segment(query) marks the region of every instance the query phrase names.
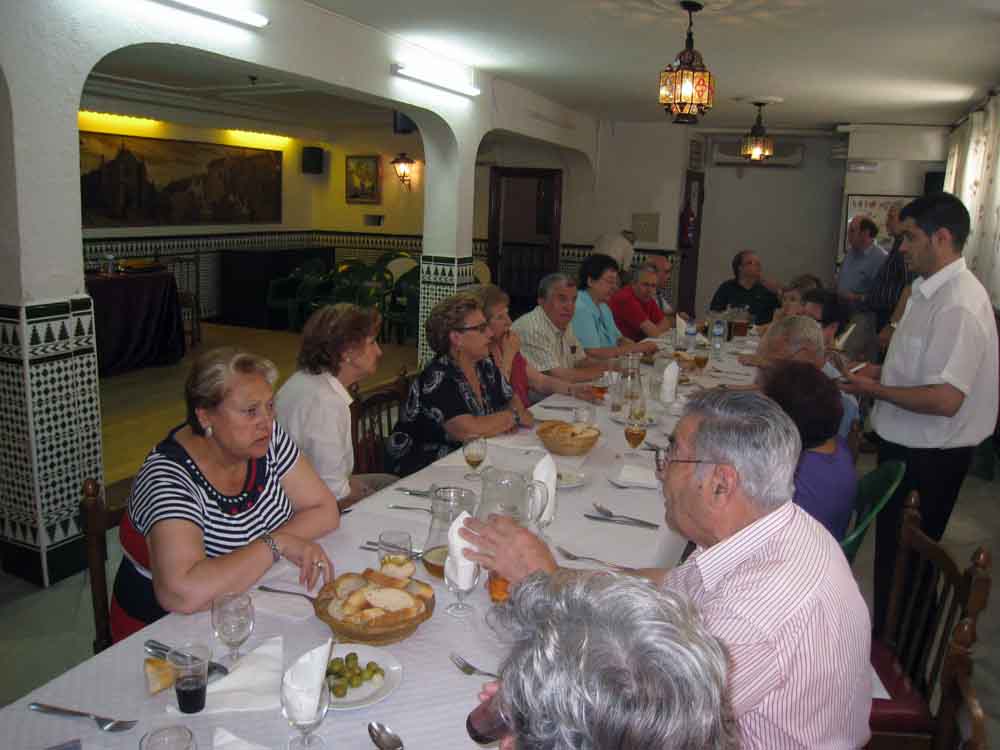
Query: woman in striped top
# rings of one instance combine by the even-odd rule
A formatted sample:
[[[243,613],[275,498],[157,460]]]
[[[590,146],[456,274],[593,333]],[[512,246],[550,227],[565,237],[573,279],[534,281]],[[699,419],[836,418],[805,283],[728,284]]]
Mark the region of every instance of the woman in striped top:
[[[289,437],[274,421],[273,390],[278,371],[269,360],[229,347],[207,351],[196,359],[185,388],[187,419],[151,451],[136,478],[119,534],[125,555],[116,577],[111,608],[112,633],[116,642],[170,611],[190,613],[209,608],[216,595],[248,589],[282,556],[300,567],[300,581],[309,588],[333,578],[333,567],[320,545],[312,541],[340,526],[336,499]]]

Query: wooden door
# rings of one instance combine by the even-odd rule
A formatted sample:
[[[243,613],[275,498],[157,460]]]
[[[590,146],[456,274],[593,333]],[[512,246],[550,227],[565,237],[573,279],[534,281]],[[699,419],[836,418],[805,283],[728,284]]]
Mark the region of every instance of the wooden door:
[[[677,249],[681,259],[678,283],[678,292],[677,309],[693,315],[697,313],[695,306],[696,288],[704,197],[704,172],[687,170],[681,214],[678,229]]]
[[[490,204],[488,246],[488,262],[494,282],[511,296],[510,313],[514,319],[534,308],[537,300],[537,287],[541,278],[559,269],[562,170],[547,169],[492,167],[490,177]]]

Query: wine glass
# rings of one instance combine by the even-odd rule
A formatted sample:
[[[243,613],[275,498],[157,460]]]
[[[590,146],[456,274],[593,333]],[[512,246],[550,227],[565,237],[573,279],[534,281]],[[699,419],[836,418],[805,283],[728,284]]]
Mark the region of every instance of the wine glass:
[[[457,618],[465,618],[475,609],[464,601],[465,596],[474,589],[480,579],[481,567],[477,563],[474,568],[474,573],[468,586],[464,588],[460,587],[461,582],[455,579],[455,567],[450,560],[446,560],[444,571],[445,582],[449,590],[455,594],[457,600],[446,607],[446,612],[450,615]]]
[[[465,479],[471,481],[477,481],[480,477],[478,468],[485,460],[487,453],[487,443],[485,438],[477,437],[466,441],[463,445],[463,455],[467,463],[472,470],[465,474]]]
[[[226,593],[218,597],[213,601],[211,619],[214,632],[217,638],[230,648],[228,657],[231,663],[235,664],[239,657],[239,647],[248,639],[254,628],[254,610],[251,597],[246,593]]]
[[[644,409],[638,419],[634,413],[630,413],[624,431],[625,438],[628,444],[633,450],[625,455],[636,456],[635,450],[644,441],[647,431]]]
[[[326,745],[320,736],[312,734],[322,723],[328,711],[330,699],[329,689],[325,679],[322,680],[318,703],[314,704],[308,701],[303,701],[303,689],[282,678],[281,697],[282,713],[291,727],[300,732],[301,736],[294,738],[289,744],[289,750],[297,750],[301,748],[322,748]]]

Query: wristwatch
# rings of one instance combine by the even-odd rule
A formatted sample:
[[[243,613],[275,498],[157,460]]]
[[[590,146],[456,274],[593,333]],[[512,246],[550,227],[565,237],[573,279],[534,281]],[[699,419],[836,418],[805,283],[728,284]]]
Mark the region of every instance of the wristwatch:
[[[277,563],[281,558],[281,550],[270,533],[266,533],[258,538],[265,543],[271,551],[273,558],[273,563]]]

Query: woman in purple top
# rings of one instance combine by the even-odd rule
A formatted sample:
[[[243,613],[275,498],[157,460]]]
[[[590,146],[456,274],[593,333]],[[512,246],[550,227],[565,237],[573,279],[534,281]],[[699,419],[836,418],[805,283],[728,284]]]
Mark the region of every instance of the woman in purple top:
[[[795,492],[794,501],[828,529],[838,541],[844,538],[854,506],[857,483],[857,475],[853,459],[846,441],[837,435],[843,409],[839,391],[833,381],[809,363],[784,362],[764,374],[763,392],[778,403],[798,427],[803,447],[794,480]]]

